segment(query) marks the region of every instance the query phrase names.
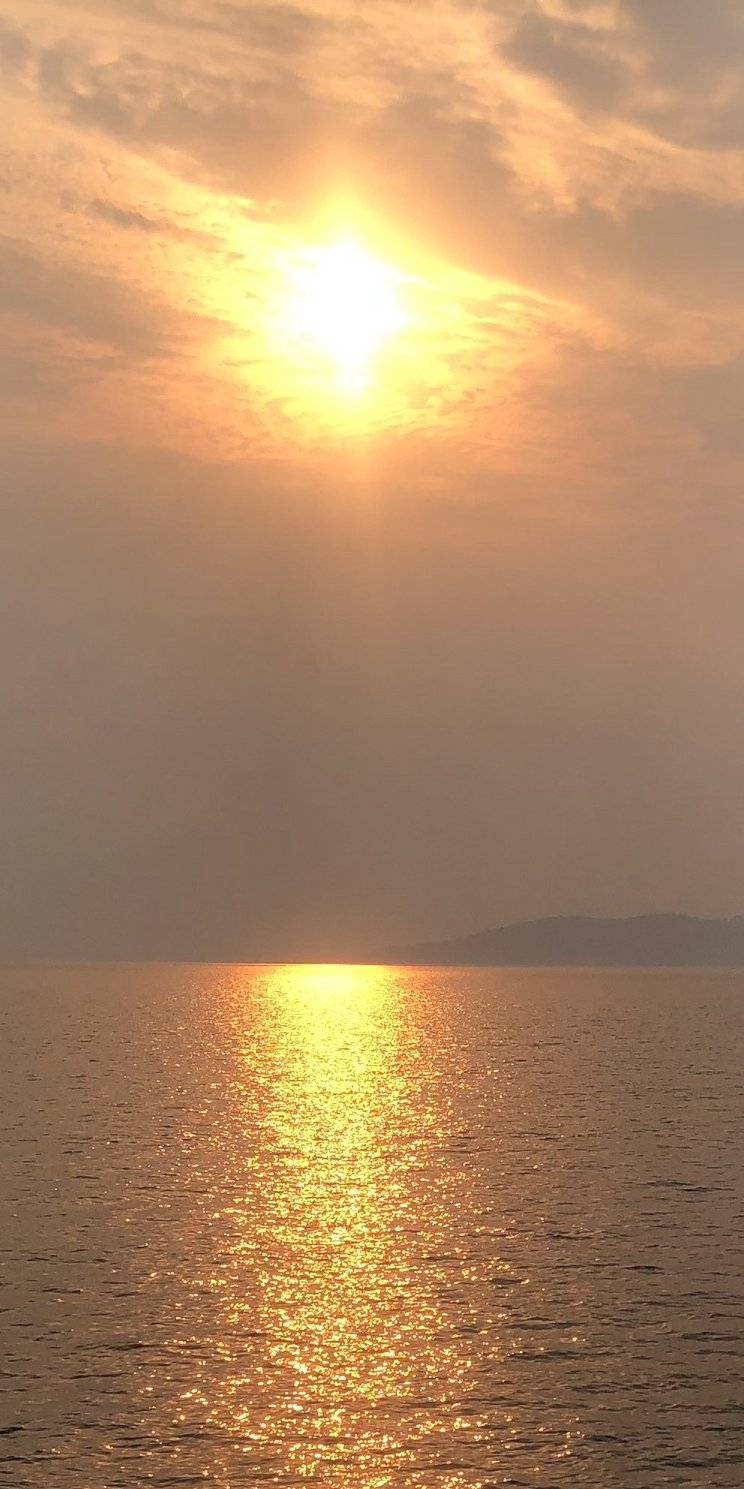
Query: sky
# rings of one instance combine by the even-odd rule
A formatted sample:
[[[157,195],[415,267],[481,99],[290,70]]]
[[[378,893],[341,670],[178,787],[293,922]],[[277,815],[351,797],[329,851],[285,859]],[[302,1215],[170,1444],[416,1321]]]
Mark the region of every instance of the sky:
[[[0,954],[7,957],[340,958],[543,915],[744,912],[744,510],[744,7],[736,0],[302,0],[289,5],[206,0],[0,0],[0,510],[0,720]],[[345,253],[362,267],[348,282]]]

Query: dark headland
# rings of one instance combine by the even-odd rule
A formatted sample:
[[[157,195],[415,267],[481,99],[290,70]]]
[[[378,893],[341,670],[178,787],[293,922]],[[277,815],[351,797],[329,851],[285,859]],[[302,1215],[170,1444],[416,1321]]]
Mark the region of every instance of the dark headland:
[[[744,967],[744,915],[728,919],[706,919],[674,914],[659,914],[628,918],[554,917],[523,922],[448,940],[387,948],[379,959],[403,965],[563,965]]]

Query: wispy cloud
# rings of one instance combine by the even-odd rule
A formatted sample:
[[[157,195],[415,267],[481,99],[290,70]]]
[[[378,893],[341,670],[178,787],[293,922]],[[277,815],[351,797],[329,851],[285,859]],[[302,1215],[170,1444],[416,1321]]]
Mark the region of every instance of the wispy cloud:
[[[344,0],[253,6],[197,0],[189,4],[78,0],[65,7],[33,0],[20,22],[0,0],[0,53],[7,109],[30,123],[29,162],[47,161],[45,214],[31,210],[20,170],[5,179],[3,303],[8,313],[109,350],[133,379],[138,361],[158,370],[158,398],[181,398],[189,379],[202,390],[193,416],[201,426],[234,420],[235,430],[261,422],[267,444],[292,450],[292,412],[267,382],[252,310],[266,293],[271,247],[316,231],[324,202],[347,196],[414,253],[478,277],[479,291],[464,297],[459,344],[447,334],[430,359],[443,385],[418,389],[390,420],[390,435],[420,431],[424,466],[436,408],[436,438],[466,441],[482,459],[549,468],[551,450],[568,449],[577,432],[560,389],[570,384],[575,405],[592,405],[592,456],[611,472],[652,418],[671,462],[688,462],[690,442],[709,448],[710,412],[683,393],[697,373],[721,388],[738,387],[742,331],[744,19],[735,0],[675,0],[511,0],[490,4],[380,4],[363,11]],[[621,365],[646,369],[643,406],[627,392],[624,432],[613,381]],[[721,444],[736,458],[734,398],[722,394]],[[529,434],[539,401],[543,457]],[[487,416],[488,408],[509,406],[510,420]]]

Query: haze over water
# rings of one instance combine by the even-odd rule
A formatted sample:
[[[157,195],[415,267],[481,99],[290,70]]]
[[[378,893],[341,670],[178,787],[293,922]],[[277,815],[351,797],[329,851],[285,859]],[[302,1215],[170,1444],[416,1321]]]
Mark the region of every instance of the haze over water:
[[[102,966],[5,968],[0,981],[3,1086],[0,1482],[16,1489],[122,1489],[148,1485],[318,1484],[353,1489],[514,1485],[739,1488],[744,1480],[742,1300],[744,991],[741,974],[284,967]]]

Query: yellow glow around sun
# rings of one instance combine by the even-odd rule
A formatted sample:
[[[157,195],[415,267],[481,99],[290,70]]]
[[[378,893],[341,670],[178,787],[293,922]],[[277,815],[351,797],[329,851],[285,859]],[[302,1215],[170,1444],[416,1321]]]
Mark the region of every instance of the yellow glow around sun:
[[[342,241],[310,251],[305,263],[293,269],[291,302],[287,309],[287,319],[303,340],[308,340],[327,357],[344,387],[350,391],[360,391],[369,384],[373,359],[380,348],[407,320],[400,299],[398,285],[402,277],[371,256],[353,241]]]

